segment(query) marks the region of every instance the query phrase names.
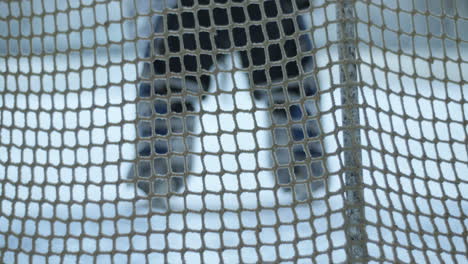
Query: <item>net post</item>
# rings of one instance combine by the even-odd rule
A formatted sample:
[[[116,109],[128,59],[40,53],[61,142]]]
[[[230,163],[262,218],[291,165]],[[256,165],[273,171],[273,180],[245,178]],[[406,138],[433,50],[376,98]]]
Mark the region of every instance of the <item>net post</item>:
[[[364,208],[364,202],[361,159],[362,159],[361,148],[359,107],[358,88],[358,61],[356,58],[357,41],[355,32],[356,28],[355,6],[356,0],[337,0],[336,10],[337,20],[337,29],[339,49],[341,94],[342,106],[343,137],[344,149],[344,164],[345,168],[344,173],[346,198],[346,216],[345,229],[347,241],[346,249],[348,258],[348,263],[366,263],[367,255]]]

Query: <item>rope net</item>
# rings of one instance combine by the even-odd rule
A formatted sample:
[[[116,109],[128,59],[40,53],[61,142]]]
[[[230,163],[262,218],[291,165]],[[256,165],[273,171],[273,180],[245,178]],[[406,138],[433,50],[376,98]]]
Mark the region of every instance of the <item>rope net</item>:
[[[76,1],[31,0],[0,2],[0,263],[229,263],[278,262],[323,263],[334,262],[467,263],[468,204],[468,84],[468,3],[463,0],[339,0],[176,0]]]

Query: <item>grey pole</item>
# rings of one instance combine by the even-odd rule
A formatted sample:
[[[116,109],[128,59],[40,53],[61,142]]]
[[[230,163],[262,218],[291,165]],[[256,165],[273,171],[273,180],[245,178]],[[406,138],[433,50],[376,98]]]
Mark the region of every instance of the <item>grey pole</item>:
[[[356,48],[357,43],[355,34],[356,28],[356,21],[354,8],[356,0],[337,0],[336,10],[339,47],[340,71],[341,97],[343,109],[342,118],[343,123],[344,161],[345,168],[344,173],[345,181],[346,201],[345,205],[346,211],[346,220],[345,229],[347,240],[347,248],[348,263],[366,263],[367,256],[364,208],[364,202],[362,178],[361,153],[360,123],[358,95],[358,61],[356,58]]]

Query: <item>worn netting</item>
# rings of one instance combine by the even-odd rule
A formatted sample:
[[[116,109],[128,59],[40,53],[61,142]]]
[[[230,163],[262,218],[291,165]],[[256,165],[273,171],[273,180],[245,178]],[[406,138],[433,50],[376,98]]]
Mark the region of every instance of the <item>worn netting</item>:
[[[468,203],[468,102],[468,3],[464,0],[335,0],[176,0],[79,1],[27,0],[0,2],[0,263],[236,263],[269,262],[332,263],[341,262],[467,263]]]

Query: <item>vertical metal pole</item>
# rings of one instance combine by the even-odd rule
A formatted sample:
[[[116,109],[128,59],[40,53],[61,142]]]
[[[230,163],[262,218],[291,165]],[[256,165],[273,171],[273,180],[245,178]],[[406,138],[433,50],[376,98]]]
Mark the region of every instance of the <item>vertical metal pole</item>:
[[[354,8],[356,0],[337,0],[336,14],[337,13],[340,68],[341,96],[343,111],[342,115],[343,119],[344,159],[345,170],[344,175],[345,179],[346,201],[346,223],[345,228],[347,240],[347,246],[348,263],[365,263],[367,258],[364,207],[363,186],[362,182],[361,149],[360,126],[358,92],[358,62],[356,58],[356,48],[357,43],[355,34],[356,28],[356,21]]]

